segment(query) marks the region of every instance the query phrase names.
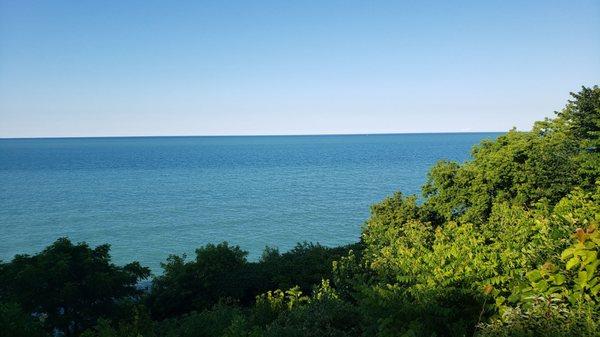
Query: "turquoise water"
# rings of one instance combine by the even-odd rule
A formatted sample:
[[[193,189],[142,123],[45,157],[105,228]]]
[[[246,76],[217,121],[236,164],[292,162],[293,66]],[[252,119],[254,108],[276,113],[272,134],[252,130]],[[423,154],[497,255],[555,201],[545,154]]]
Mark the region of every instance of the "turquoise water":
[[[497,133],[463,133],[459,134],[413,134],[391,135],[214,137],[75,138],[69,139],[2,139],[0,145],[0,259],[7,260],[18,253],[35,253],[61,236],[94,244],[111,243],[113,259],[119,264],[137,260],[159,273],[159,263],[172,253],[193,255],[194,248],[210,242],[227,241],[249,251],[251,260],[258,258],[266,245],[286,250],[305,240],[332,246],[358,241],[361,226],[369,216],[369,206],[395,191],[418,193],[430,166],[440,159],[463,161],[469,158],[470,148],[484,138],[496,138]]]

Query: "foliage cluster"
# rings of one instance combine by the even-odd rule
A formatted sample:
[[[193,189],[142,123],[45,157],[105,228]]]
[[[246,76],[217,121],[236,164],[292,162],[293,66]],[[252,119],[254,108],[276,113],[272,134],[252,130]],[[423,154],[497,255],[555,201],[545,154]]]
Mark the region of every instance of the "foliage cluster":
[[[85,243],[75,244],[63,237],[41,252],[33,256],[19,255],[10,262],[0,264],[0,336],[42,336],[46,333],[56,333],[68,336],[79,336],[84,330],[88,336],[217,336],[229,326],[233,319],[240,320],[249,307],[253,307],[252,322],[259,322],[262,327],[275,320],[283,312],[296,307],[293,303],[304,303],[308,297],[300,294],[312,294],[313,286],[332,276],[332,262],[346,255],[350,248],[360,249],[360,245],[330,248],[315,244],[304,243],[285,253],[268,247],[259,261],[250,263],[246,258],[247,252],[223,242],[217,245],[209,244],[196,250],[196,259],[188,261],[185,256],[170,256],[163,265],[164,273],[152,279],[151,286],[145,292],[139,282],[150,277],[149,269],[142,267],[136,262],[120,267],[111,264],[108,244],[92,248]],[[328,282],[318,289],[317,298],[322,298],[323,289],[331,289]],[[278,301],[286,304],[284,310],[275,305]],[[289,289],[284,292],[271,289]]]

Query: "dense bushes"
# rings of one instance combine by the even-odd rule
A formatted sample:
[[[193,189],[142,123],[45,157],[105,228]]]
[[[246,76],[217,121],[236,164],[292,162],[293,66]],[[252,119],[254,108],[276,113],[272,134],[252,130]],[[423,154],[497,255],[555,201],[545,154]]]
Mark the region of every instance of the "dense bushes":
[[[574,310],[563,305],[553,305],[541,304],[526,310],[518,308],[508,310],[502,313],[500,317],[491,319],[489,323],[483,324],[479,327],[480,329],[478,336],[483,337],[539,337],[543,336],[560,337],[571,337],[575,336],[586,337],[596,337],[600,335],[600,327],[598,323],[597,316],[593,317],[589,312],[578,310]]]
[[[241,310],[254,304],[258,295],[272,289],[289,289],[288,293],[311,293],[315,284],[331,277],[333,261],[347,254],[350,247],[327,248],[316,244],[299,244],[291,251],[284,253],[268,248],[258,262],[247,262],[247,252],[226,243],[215,245],[210,244],[196,250],[196,258],[188,262],[184,256],[170,256],[163,265],[164,273],[154,278],[148,294],[136,287],[139,281],[149,276],[149,270],[134,263],[119,268],[110,262],[109,245],[92,248],[85,244],[74,244],[63,237],[40,253],[32,256],[18,255],[10,263],[0,263],[0,323],[10,336],[26,336],[57,331],[69,335],[79,335],[83,330],[95,327],[87,332],[88,336],[148,336],[156,334],[160,336],[212,336],[228,327],[232,319],[242,315]],[[275,312],[260,318],[253,319],[263,326],[276,319],[281,312]],[[204,326],[206,332],[201,334],[198,326]],[[360,249],[360,245],[353,245],[354,250]],[[158,324],[151,320],[163,321]]]
[[[25,313],[18,304],[12,303],[0,303],[0,337],[41,337],[46,335],[41,324],[40,320],[33,317],[28,313]]]
[[[196,259],[191,262],[180,256],[171,256],[163,266],[164,274],[155,278],[148,299],[148,304],[154,318],[162,319],[209,308],[222,300],[246,306],[254,303],[255,296],[272,289],[287,289],[297,286],[306,293],[311,291],[313,286],[331,277],[331,266],[333,261],[345,255],[350,248],[360,249],[360,245],[344,247],[330,248],[308,243],[300,244],[290,251],[282,254],[276,249],[267,248],[258,262],[248,262],[246,258],[247,252],[242,251],[239,247],[232,247],[225,243],[217,245],[210,244],[196,250]]]
[[[183,257],[171,256],[163,266],[165,273],[154,280],[149,298],[149,306],[155,318],[166,318],[197,310],[207,309],[222,298],[231,298],[240,299],[251,290],[251,285],[243,279],[250,276],[246,273],[246,253],[238,247],[230,247],[225,243],[217,245],[208,245],[196,250],[196,260],[187,263]]]
[[[598,270],[595,261],[599,248],[591,243],[600,219],[600,189],[589,182],[599,179],[600,150],[597,143],[600,126],[600,88],[594,87],[573,95],[574,99],[555,119],[536,123],[531,132],[511,131],[494,141],[485,141],[473,149],[473,160],[466,163],[441,162],[434,166],[423,189],[424,200],[419,205],[415,197],[396,194],[373,207],[371,218],[367,221],[362,237],[366,247],[361,266],[374,275],[367,287],[359,287],[371,313],[380,312],[386,324],[377,324],[377,335],[472,335],[477,322],[492,320],[496,324],[484,325],[480,333],[487,333],[502,322],[514,326],[521,326],[534,335],[545,335],[550,326],[531,324],[513,321],[518,317],[533,322],[539,315],[538,301],[550,301],[569,317],[586,318],[576,321],[597,334],[596,327],[586,323],[599,314],[596,296]],[[572,243],[572,232],[587,239],[586,248],[568,248]],[[571,261],[565,274],[552,275],[557,267],[564,264],[560,256]],[[498,317],[510,317],[512,322],[503,321]],[[578,266],[580,270],[573,272],[568,270]],[[586,301],[573,300],[582,296]],[[553,315],[558,322],[562,316]]]
[[[525,336],[600,336],[600,187],[600,87],[583,88],[554,119],[537,122],[529,133],[512,130],[493,141],[484,141],[473,149],[473,159],[465,163],[440,162],[431,169],[421,198],[397,193],[372,207],[371,216],[363,227],[360,243],[335,249],[305,243],[284,254],[268,248],[258,262],[248,262],[244,250],[224,244],[201,246],[192,260],[172,255],[163,266],[165,273],[155,278],[148,294],[143,294],[133,286],[149,272],[135,263],[120,268],[111,264],[107,246],[93,248],[61,239],[36,256],[17,256],[11,263],[0,263],[0,332],[15,336],[38,336],[56,331],[78,336],[83,329],[85,337],[232,336]]]
[[[149,276],[149,269],[141,266],[135,262],[119,268],[110,262],[109,245],[103,245],[92,249],[84,243],[75,245],[65,238],[58,240],[40,253],[33,256],[18,255],[11,262],[0,265],[0,302],[16,303],[27,313],[35,314],[48,331],[58,330],[67,335],[75,335],[95,324],[98,317],[117,318],[122,315],[127,315],[128,306],[142,294],[135,285],[141,280]]]

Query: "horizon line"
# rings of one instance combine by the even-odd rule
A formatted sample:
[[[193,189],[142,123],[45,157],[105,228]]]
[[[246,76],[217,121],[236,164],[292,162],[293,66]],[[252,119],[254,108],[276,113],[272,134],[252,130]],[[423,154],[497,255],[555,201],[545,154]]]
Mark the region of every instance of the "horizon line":
[[[189,134],[191,135],[113,135],[91,136],[43,136],[39,137],[35,136],[29,137],[0,137],[0,140],[14,140],[57,139],[86,139],[109,138],[178,138],[225,137],[297,137],[320,136],[363,136],[398,135],[408,135],[431,134],[464,134],[487,133],[504,133],[508,131],[442,131],[438,132],[432,131],[428,131],[424,132],[383,132],[361,133],[317,133],[295,134],[233,134],[229,135],[225,134],[205,135]]]

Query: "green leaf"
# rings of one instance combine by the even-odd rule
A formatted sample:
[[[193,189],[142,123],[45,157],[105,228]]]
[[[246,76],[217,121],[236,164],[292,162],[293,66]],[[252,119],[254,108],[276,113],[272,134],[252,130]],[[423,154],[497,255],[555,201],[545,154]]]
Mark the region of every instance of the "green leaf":
[[[568,261],[566,265],[566,269],[569,270],[571,269],[579,263],[579,259],[577,257],[573,257]]]
[[[590,291],[592,295],[596,296],[600,291],[600,284],[598,284],[592,288],[591,289]]]
[[[547,281],[543,280],[542,280],[536,284],[535,288],[540,292],[546,292],[549,286]]]
[[[541,272],[538,270],[534,270],[528,273],[527,272],[527,277],[530,282],[535,282],[539,281],[542,277]]]
[[[583,286],[587,285],[588,277],[588,276],[587,272],[582,270],[583,271],[579,271],[578,276],[578,281],[577,279],[579,285],[583,287]]]
[[[561,259],[563,259],[563,260],[573,255],[574,249],[575,248],[568,248],[564,250],[561,255]]]
[[[566,280],[565,276],[562,274],[556,274],[554,278],[554,283],[557,285],[563,285]]]

